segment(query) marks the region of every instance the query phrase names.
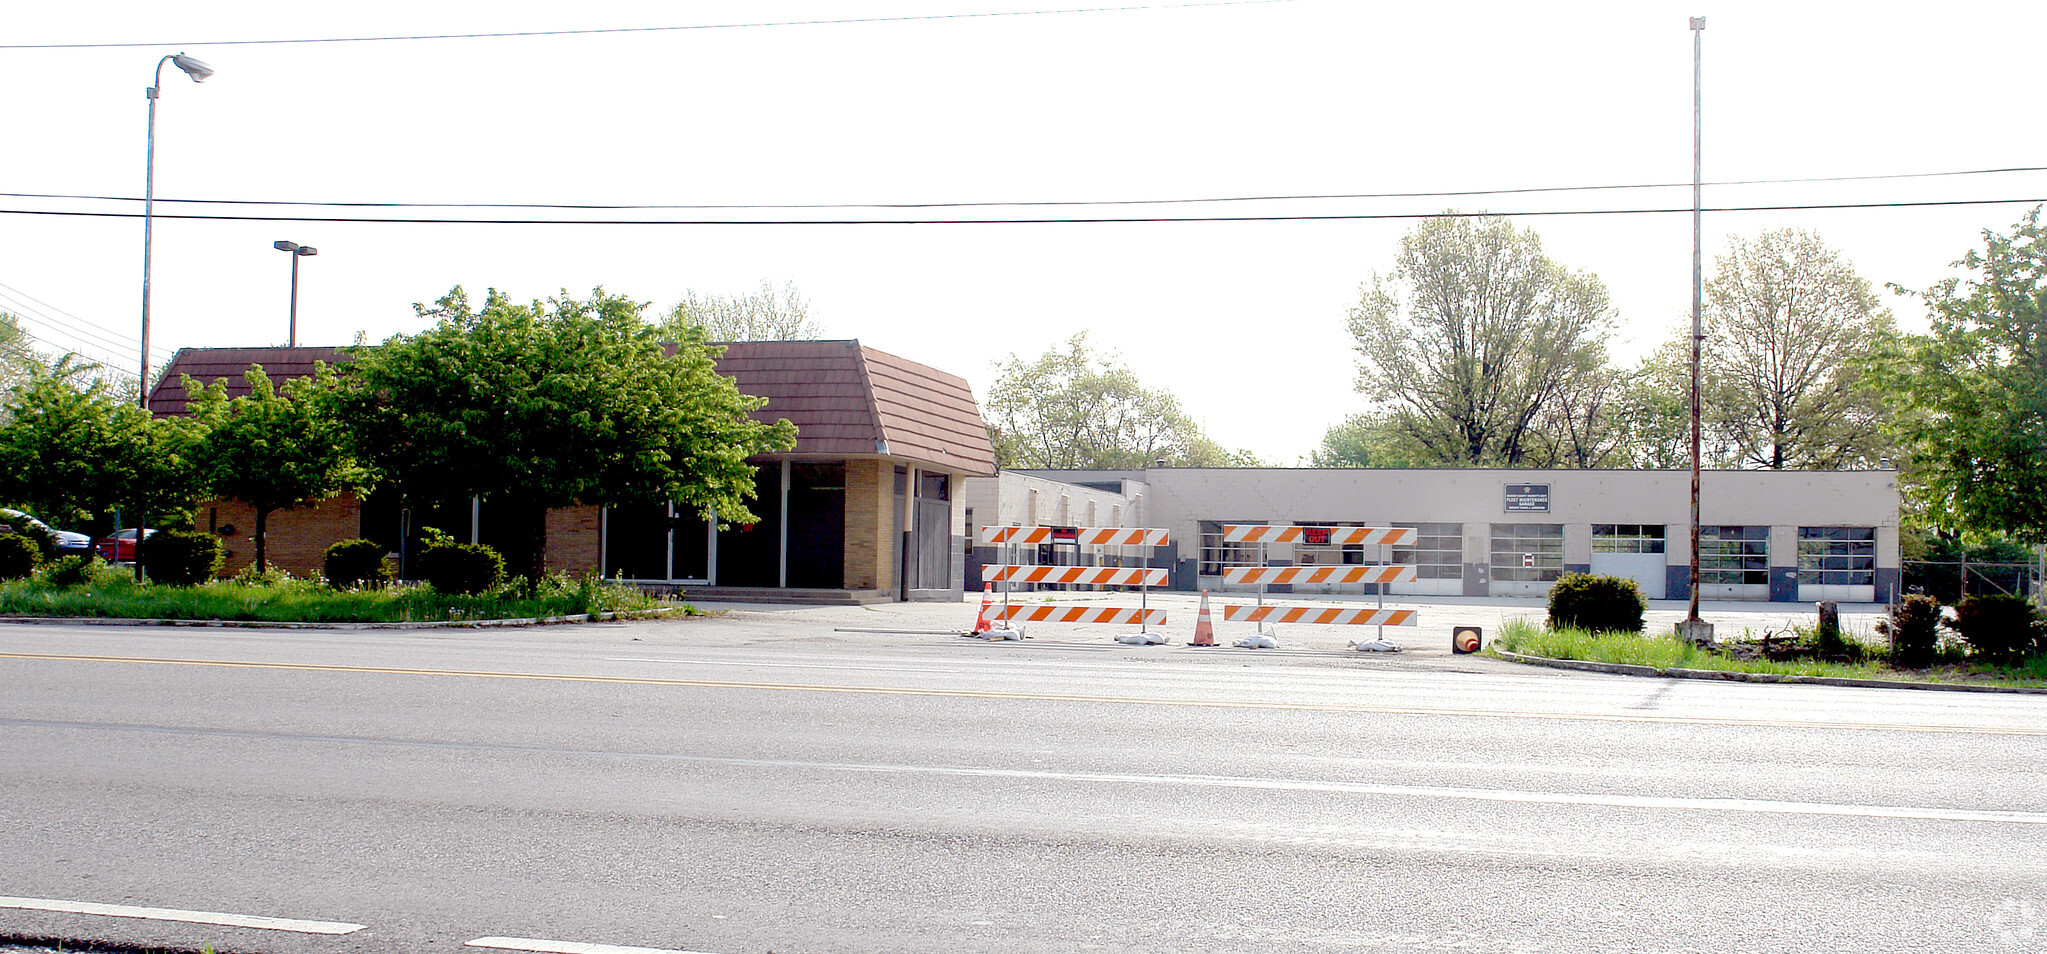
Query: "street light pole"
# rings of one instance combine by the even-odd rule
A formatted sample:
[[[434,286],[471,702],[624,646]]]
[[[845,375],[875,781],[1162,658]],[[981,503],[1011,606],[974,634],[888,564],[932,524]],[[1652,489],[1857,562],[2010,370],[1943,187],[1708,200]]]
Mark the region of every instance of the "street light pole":
[[[160,91],[162,66],[167,62],[173,63],[196,83],[203,82],[215,72],[210,65],[180,52],[160,58],[155,68],[152,86],[146,89],[148,114],[145,177],[144,249],[139,361],[138,402],[146,415],[149,405],[150,291],[153,227],[153,191],[154,135],[157,101]],[[147,507],[137,506],[134,564],[136,578],[139,583],[144,578],[141,551],[148,529]]]
[[[160,90],[162,65],[167,62],[173,63],[190,76],[195,83],[203,82],[215,72],[213,68],[199,60],[181,53],[163,56],[156,65],[153,83],[145,92],[148,100],[148,114],[145,183],[144,246],[141,318],[139,384],[139,405],[146,410],[149,402],[149,356],[151,267],[153,232],[153,190],[154,134],[157,102]]]
[[[1702,37],[1706,22],[1704,17],[1691,17],[1689,23],[1694,36],[1694,135],[1693,178],[1692,320],[1689,387],[1691,476],[1690,491],[1690,520],[1689,613],[1679,628],[1686,642],[1712,643],[1712,626],[1699,618],[1701,579],[1701,356],[1703,339],[1702,196]]]
[[[288,347],[296,347],[296,337],[299,271],[299,261],[301,257],[316,255],[317,249],[285,240],[278,240],[272,243],[276,249],[292,253],[292,278],[290,308],[290,320],[288,336]]]

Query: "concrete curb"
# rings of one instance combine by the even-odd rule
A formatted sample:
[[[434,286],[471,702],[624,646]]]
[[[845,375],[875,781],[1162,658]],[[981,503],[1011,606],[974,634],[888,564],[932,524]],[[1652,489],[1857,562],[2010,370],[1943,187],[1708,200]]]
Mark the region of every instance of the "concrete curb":
[[[0,616],[0,624],[56,624],[101,626],[281,629],[286,630],[331,630],[342,631],[509,628],[655,618],[682,612],[679,608],[621,613],[583,614],[570,616],[502,619],[356,623],[338,622],[283,622],[248,620],[143,619],[100,617],[42,617]]]
[[[1761,683],[1780,683],[1867,688],[2030,694],[2047,694],[2047,688],[1997,686],[1893,680],[1884,680],[1672,668],[1561,659],[1524,655],[1494,648],[1496,656],[1511,662],[1564,669],[1643,677],[1653,677]]]

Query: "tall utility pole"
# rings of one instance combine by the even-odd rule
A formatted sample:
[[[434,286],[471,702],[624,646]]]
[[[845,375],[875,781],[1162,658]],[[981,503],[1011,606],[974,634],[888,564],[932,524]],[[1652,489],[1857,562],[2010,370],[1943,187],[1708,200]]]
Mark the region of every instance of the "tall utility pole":
[[[1692,298],[1692,323],[1690,361],[1690,443],[1691,465],[1690,502],[1690,599],[1688,616],[1680,625],[1680,633],[1687,642],[1712,643],[1712,626],[1699,618],[1701,579],[1701,517],[1700,498],[1701,464],[1701,356],[1703,339],[1702,192],[1702,39],[1705,17],[1692,17],[1689,24],[1694,36],[1694,106]]]

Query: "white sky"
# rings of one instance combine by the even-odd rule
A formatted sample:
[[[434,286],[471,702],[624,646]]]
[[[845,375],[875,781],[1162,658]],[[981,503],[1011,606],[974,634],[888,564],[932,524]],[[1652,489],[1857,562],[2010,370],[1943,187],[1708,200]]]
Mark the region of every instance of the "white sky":
[[[162,200],[659,204],[924,203],[1383,193],[1690,182],[1692,15],[1705,15],[1705,178],[1710,181],[1919,173],[2047,165],[2047,130],[2035,102],[2047,3],[1387,3],[1317,0],[1046,15],[515,38],[234,46],[231,40],[652,27],[1138,5],[1139,0],[830,0],[290,4],[274,2],[13,4],[0,44],[144,43],[119,49],[1,49],[0,192],[135,197],[142,195],[147,88],[158,56],[185,51],[219,70],[201,86],[166,65],[159,107],[152,350],[284,343],[291,267],[276,238],[318,247],[302,264],[300,343],[341,344],[419,329],[410,307],[463,284],[477,300],[493,285],[522,300],[602,286],[666,308],[687,288],[727,294],[794,280],[826,331],[965,376],[984,397],[1001,358],[1037,355],[1084,328],[1153,386],[1171,389],[1217,441],[1290,466],[1312,450],[1327,425],[1359,409],[1345,312],[1370,272],[1387,269],[1410,220],[1128,224],[736,226],[449,225],[310,222],[306,216],[756,218],[1344,214],[1689,207],[1689,188],[1471,197],[1034,209],[590,212],[192,207]],[[0,308],[20,314],[48,348],[78,348],[132,369],[140,323],[141,220],[0,213]],[[1632,359],[1688,318],[1690,213],[1525,217],[1560,262],[1599,274],[1621,310],[1617,353]],[[1927,287],[1990,228],[2007,230],[2027,204],[1707,214],[1708,262],[1729,235],[1794,224],[1818,231],[1874,282]],[[1707,206],[2047,198],[2047,173],[1707,189]],[[141,204],[0,197],[0,209],[137,212]],[[179,211],[296,217],[298,221],[204,222],[164,218]],[[1923,322],[1910,300],[1893,301],[1908,328]]]

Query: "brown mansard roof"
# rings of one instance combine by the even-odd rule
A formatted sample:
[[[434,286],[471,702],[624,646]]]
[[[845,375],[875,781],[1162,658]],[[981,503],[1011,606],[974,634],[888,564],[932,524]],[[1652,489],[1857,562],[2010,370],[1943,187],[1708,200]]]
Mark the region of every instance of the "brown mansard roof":
[[[740,391],[769,400],[753,417],[766,421],[785,418],[798,426],[798,444],[792,454],[834,457],[897,457],[976,475],[995,474],[993,451],[971,389],[964,379],[848,340],[723,343],[725,354],[716,362],[719,373],[734,378]],[[150,409],[159,414],[186,414],[187,397],[179,381],[182,372],[205,384],[226,378],[230,397],[249,392],[242,373],[258,363],[276,384],[312,374],[315,361],[334,363],[349,360],[343,349],[331,347],[180,349],[151,393]]]

